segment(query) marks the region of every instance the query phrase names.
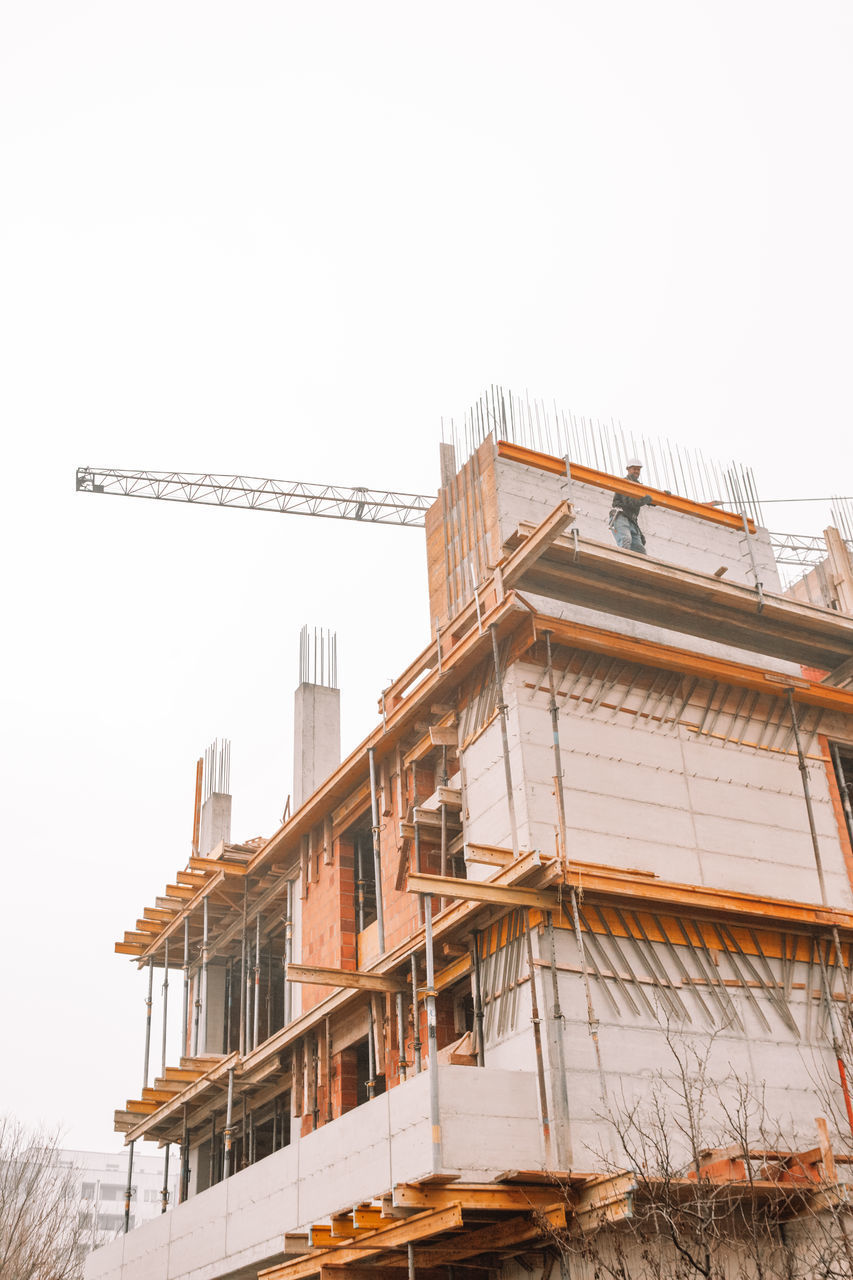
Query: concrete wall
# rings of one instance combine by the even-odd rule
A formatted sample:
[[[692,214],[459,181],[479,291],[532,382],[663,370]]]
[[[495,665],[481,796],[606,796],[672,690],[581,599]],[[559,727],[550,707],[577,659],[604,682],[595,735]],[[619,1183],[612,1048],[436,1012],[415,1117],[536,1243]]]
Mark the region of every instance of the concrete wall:
[[[499,534],[502,544],[522,522],[540,523],[565,496],[574,504],[577,534],[611,546],[615,546],[607,521],[613,493],[594,486],[573,481],[523,465],[497,457],[495,464]],[[650,556],[677,566],[711,574],[726,565],[725,581],[755,586],[744,531],[661,507],[645,508],[640,518]],[[683,633],[610,614],[530,595],[531,603],[549,614],[659,643],[685,647],[686,639]],[[799,666],[775,658],[756,657],[755,653],[692,636],[688,646],[696,652],[760,665],[775,670],[799,674]],[[759,529],[751,540],[763,587],[768,591],[781,593],[781,586],[767,530]]]
[[[559,717],[570,859],[650,871],[669,880],[813,902],[821,900],[797,759],[790,751],[768,751],[700,735],[682,725],[664,725],[631,713],[646,694],[639,690],[624,702],[629,710],[621,712],[603,704],[593,711],[565,699]],[[504,691],[510,706],[514,780],[523,778],[524,803],[517,805],[527,847],[552,851],[557,820],[547,692],[535,688],[542,671],[520,662],[508,674]],[[817,759],[808,761],[809,779],[830,903],[846,907],[853,905],[853,895],[824,762]],[[493,776],[488,779],[492,807],[491,830],[498,831],[500,804],[506,812],[505,794]],[[474,804],[469,769],[469,805],[482,823],[488,811]]]
[[[424,1073],[271,1155],[93,1254],[86,1265],[86,1280],[210,1280],[271,1262],[282,1251],[284,1233],[297,1231],[388,1190],[395,1183],[419,1178],[431,1173],[431,1139],[428,1074]],[[459,1174],[465,1180],[489,1182],[509,1167],[543,1168],[534,1075],[523,1071],[478,1070],[470,1067],[441,1067],[439,1073],[444,1172]]]
[[[558,972],[559,995],[565,1028],[563,1038],[568,1084],[572,1167],[596,1171],[611,1161],[625,1165],[625,1151],[607,1118],[614,1114],[622,1120],[636,1101],[647,1106],[656,1082],[675,1073],[679,1057],[695,1077],[699,1061],[705,1061],[708,1090],[702,1122],[708,1146],[727,1146],[735,1140],[722,1113],[722,1103],[733,1104],[741,1078],[751,1099],[754,1146],[762,1145],[757,1126],[762,1110],[766,1126],[763,1145],[805,1150],[816,1144],[815,1116],[827,1114],[827,1097],[840,1104],[834,1056],[828,1044],[822,1004],[813,996],[809,1010],[804,987],[819,988],[815,965],[809,974],[806,962],[795,962],[787,1004],[798,1031],[787,1025],[765,992],[752,990],[755,1001],[743,987],[726,987],[744,1031],[718,1016],[706,985],[690,990],[663,944],[651,944],[656,961],[683,999],[691,1020],[667,1017],[651,983],[643,986],[659,1015],[654,1019],[637,997],[635,984],[629,984],[641,1013],[634,1013],[614,980],[590,977],[605,1084],[605,1098],[589,1028],[580,960],[572,932],[555,930],[556,962],[577,972]],[[553,1006],[550,970],[538,970],[540,1009],[544,1012],[550,1096],[554,1095]],[[669,1115],[675,1120],[683,1110],[683,1091],[669,1089]],[[699,972],[686,947],[679,948],[683,965],[693,975]],[[714,1013],[713,1021],[706,1017],[696,998],[697,990]],[[782,981],[780,960],[768,959],[775,978]],[[679,1135],[673,1124],[670,1136],[677,1161]],[[602,989],[605,981],[619,1009],[616,1013]],[[636,971],[643,972],[636,954],[630,956]],[[720,974],[728,977],[725,961],[720,961]],[[547,956],[544,938],[540,949]]]

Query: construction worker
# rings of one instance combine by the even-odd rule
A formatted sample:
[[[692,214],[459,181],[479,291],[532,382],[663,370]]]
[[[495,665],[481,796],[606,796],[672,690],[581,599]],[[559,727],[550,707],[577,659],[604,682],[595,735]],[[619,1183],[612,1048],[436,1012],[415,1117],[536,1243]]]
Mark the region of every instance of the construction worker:
[[[620,548],[646,554],[645,538],[639,526],[638,520],[641,507],[653,505],[652,498],[648,495],[638,498],[615,491],[609,515],[609,523],[616,542]],[[630,458],[626,465],[626,478],[635,484],[639,483],[642,461],[637,458]]]

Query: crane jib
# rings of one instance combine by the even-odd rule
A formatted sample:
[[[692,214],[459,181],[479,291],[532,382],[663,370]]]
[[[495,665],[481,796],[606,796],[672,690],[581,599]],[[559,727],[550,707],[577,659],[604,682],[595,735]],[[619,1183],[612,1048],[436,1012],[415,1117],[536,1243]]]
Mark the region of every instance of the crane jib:
[[[425,514],[435,500],[435,496],[372,490],[361,486],[347,487],[241,476],[170,472],[137,471],[87,467],[80,467],[75,474],[77,491],[142,498],[334,518],[408,526],[423,526]]]

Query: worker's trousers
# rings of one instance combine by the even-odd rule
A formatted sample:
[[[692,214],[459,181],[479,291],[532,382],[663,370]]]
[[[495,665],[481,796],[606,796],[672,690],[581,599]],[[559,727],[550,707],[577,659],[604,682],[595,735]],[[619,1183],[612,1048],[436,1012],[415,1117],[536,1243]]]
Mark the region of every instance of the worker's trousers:
[[[644,554],[647,553],[637,524],[624,514],[620,513],[613,517],[611,527],[616,543],[620,548],[627,549]]]

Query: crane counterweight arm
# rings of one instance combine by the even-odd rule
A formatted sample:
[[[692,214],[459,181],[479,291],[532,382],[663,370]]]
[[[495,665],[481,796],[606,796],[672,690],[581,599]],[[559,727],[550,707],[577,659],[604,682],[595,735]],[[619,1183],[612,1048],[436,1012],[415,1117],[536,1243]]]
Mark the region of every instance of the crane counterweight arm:
[[[405,526],[423,526],[425,513],[435,500],[434,496],[392,492],[240,476],[168,472],[135,471],[81,466],[76,473],[76,487],[78,491],[217,506],[338,518]]]

